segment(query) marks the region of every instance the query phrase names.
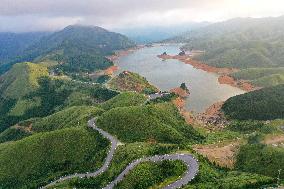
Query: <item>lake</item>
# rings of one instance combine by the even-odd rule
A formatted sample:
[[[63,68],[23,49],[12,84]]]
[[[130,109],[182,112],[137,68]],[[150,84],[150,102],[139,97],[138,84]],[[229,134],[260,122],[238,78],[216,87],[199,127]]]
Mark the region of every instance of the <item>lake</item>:
[[[218,79],[218,75],[213,73],[209,73],[199,69],[197,69],[190,65],[177,60],[163,60],[157,57],[157,55],[167,52],[167,54],[174,55],[178,54],[180,51],[180,45],[166,45],[162,46],[145,47],[125,56],[120,57],[116,62],[120,69],[115,73],[119,73],[126,70],[137,73],[145,77],[152,84],[158,87],[162,91],[168,91],[173,88],[180,86],[180,84],[185,82],[190,91],[190,96],[186,100],[186,109],[193,112],[198,113],[204,112],[209,106],[217,102],[225,100],[233,96],[244,93],[244,91],[240,89],[224,84],[219,84]]]

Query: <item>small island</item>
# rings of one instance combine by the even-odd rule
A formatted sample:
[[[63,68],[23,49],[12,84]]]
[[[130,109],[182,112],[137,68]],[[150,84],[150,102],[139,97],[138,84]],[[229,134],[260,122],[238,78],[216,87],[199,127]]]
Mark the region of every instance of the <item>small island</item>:
[[[170,90],[170,92],[177,94],[179,97],[184,98],[188,97],[190,93],[188,88],[185,83],[183,83],[180,85],[181,86]]]

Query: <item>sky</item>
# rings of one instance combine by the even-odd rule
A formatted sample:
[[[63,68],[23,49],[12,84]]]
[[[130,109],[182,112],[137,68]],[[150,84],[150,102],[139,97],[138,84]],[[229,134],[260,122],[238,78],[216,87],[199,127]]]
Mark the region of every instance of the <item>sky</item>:
[[[69,25],[75,24],[88,25],[94,25],[104,27],[108,29],[121,28],[149,27],[154,26],[174,26],[180,24],[185,24],[193,22],[201,22],[205,21],[212,22],[218,22],[237,17],[274,17],[284,15],[284,0],[0,0],[0,31],[19,32],[42,31],[52,31],[59,30]]]

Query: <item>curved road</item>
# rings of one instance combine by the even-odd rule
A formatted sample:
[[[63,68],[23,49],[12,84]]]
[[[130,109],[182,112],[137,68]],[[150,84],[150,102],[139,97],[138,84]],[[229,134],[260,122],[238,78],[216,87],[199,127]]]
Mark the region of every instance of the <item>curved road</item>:
[[[195,178],[198,172],[198,161],[192,155],[188,154],[167,154],[165,155],[157,155],[152,157],[142,158],[136,160],[129,164],[121,174],[112,182],[107,185],[104,189],[111,189],[123,179],[131,170],[135,168],[135,166],[143,162],[147,162],[149,161],[154,162],[158,162],[166,160],[180,160],[185,163],[187,167],[187,171],[182,178],[173,183],[163,188],[168,189],[174,189],[179,188],[185,185]],[[110,164],[119,141],[108,133],[97,127],[96,127],[94,118],[88,121],[88,126],[96,130],[106,138],[110,140],[111,144],[111,148],[106,158],[104,165],[98,170],[96,172],[83,174],[75,174],[63,177],[55,181],[54,181],[47,185],[40,188],[47,188],[52,186],[60,182],[68,180],[74,178],[95,177],[99,175],[107,170]]]

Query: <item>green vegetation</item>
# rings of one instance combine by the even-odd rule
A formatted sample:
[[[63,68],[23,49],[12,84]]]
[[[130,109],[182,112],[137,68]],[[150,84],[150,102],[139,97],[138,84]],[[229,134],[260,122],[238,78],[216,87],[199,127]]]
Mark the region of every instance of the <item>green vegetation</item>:
[[[65,128],[87,126],[87,121],[90,119],[95,117],[99,115],[103,112],[102,110],[95,107],[85,106],[74,106],[76,107],[67,108],[61,111],[51,115],[50,116],[35,120],[35,121],[32,125],[32,130],[35,132],[41,132],[52,131]]]
[[[105,75],[101,75],[103,76],[99,76],[96,80],[96,82],[101,84],[105,83],[111,79],[111,76]]]
[[[7,129],[1,133],[0,134],[0,143],[3,143],[9,141],[14,141],[19,140],[23,138],[27,137],[31,135],[31,132],[28,131],[23,128],[17,127],[11,127]]]
[[[222,108],[226,116],[233,119],[237,119],[244,120],[248,119],[263,120],[271,120],[279,118],[284,118],[284,85],[278,85],[278,86],[266,88],[251,92],[241,95],[233,97],[226,101]]]
[[[238,169],[243,171],[261,174],[273,177],[273,178],[277,178],[278,176],[278,171],[279,169],[283,169],[284,165],[284,150],[283,148],[268,146],[261,144],[249,144],[241,147],[240,151],[237,158],[237,162],[236,164]],[[284,177],[284,172],[281,172],[280,178],[283,179]]]
[[[42,62],[55,61],[60,64],[56,67],[67,73],[80,71],[84,72],[93,71],[99,69],[104,69],[113,64],[103,56],[112,54],[116,50],[132,47],[136,45],[126,37],[122,35],[108,31],[102,28],[97,27],[75,26],[69,26],[62,30],[45,36],[31,44],[30,44],[16,57],[11,58],[3,68],[0,68],[0,73],[8,69],[12,65],[17,62],[31,61],[36,62]]]
[[[284,84],[284,68],[282,67],[280,68],[256,68],[244,69],[239,71],[232,74],[230,75],[233,77],[238,80],[242,79],[251,81],[254,85],[262,87],[276,86],[277,85]]]
[[[95,105],[100,102],[103,102],[117,95],[119,93],[106,89],[99,85],[94,85],[77,82],[61,79],[55,79],[48,77],[43,77],[38,80],[38,86],[37,88],[21,98],[18,101],[13,99],[0,99],[0,113],[0,131],[4,130],[8,127],[13,125],[20,121],[34,117],[43,117],[51,114],[57,111],[69,106],[84,105]]]
[[[142,94],[137,93],[133,92],[124,92],[105,102],[100,105],[103,109],[108,110],[119,107],[123,107],[136,106],[144,104],[146,102],[147,98]]]
[[[46,33],[39,32],[23,33],[5,33],[1,32],[0,35],[0,50],[1,48],[0,55],[0,76],[3,72],[7,71],[8,67],[6,63],[7,63],[11,60],[16,58],[15,57],[20,55],[28,46],[34,43],[44,36],[48,34]]]
[[[23,140],[7,143],[0,144],[0,188],[38,188],[40,184],[44,184],[49,180],[64,174],[68,174],[78,172],[95,170],[101,166],[107,151],[108,141],[92,130],[87,130],[83,128],[72,128],[52,132],[36,134],[30,137],[24,138]]]
[[[185,165],[182,162],[178,161],[162,161],[164,162],[156,163],[150,162],[146,163],[142,163],[138,165],[130,172],[122,182],[118,184],[115,188],[122,189],[127,189],[132,188],[143,189],[151,187],[160,187],[169,180],[170,181],[174,181],[178,179],[178,176],[181,176],[187,170]]]
[[[264,18],[260,19],[242,18],[234,19],[227,21],[210,25],[190,32],[172,40],[173,41],[184,42],[188,44],[184,48],[188,50],[196,49],[205,51],[206,52],[196,57],[196,59],[203,61],[210,65],[218,67],[250,68],[259,67],[279,67],[284,66],[283,57],[283,50],[284,42],[282,36],[284,17],[279,17],[277,18]]]
[[[249,120],[251,121],[235,121],[231,122],[229,126],[226,128],[233,131],[242,133],[247,134],[255,132],[259,132],[265,134],[271,133],[276,130],[276,129],[272,127],[269,125],[262,123],[264,122],[257,121],[253,121]]]
[[[103,114],[99,117],[97,121],[97,125],[101,128],[118,137],[118,139],[127,142],[134,142],[138,141],[142,142],[149,141],[169,143],[179,143],[189,141],[200,141],[203,137],[199,134],[190,126],[186,124],[184,120],[179,114],[179,113],[173,104],[159,104],[157,105],[137,106],[129,107],[115,108]]]
[[[189,90],[186,85],[187,84],[183,83],[180,85],[180,88],[186,91],[187,92],[189,92]]]
[[[125,91],[135,91],[141,93],[149,94],[154,93],[159,91],[156,87],[150,84],[149,83],[146,79],[146,78],[140,76],[139,74],[130,72],[128,71],[124,71],[117,76],[112,79],[109,83],[109,86],[112,88],[116,90]]]
[[[38,83],[37,81],[40,77],[47,76],[48,72],[47,68],[41,65],[38,65],[30,63],[18,63],[20,64],[15,64],[11,70],[4,75],[3,76],[0,81],[0,89],[1,95],[3,98],[7,98],[18,99],[23,96],[34,90],[38,87]]]
[[[95,178],[87,179],[75,179],[69,182],[62,184],[65,189],[68,185],[68,188],[102,188],[107,185],[107,183],[114,180],[125,168],[128,164],[137,159],[144,157],[152,156],[156,154],[164,154],[172,152],[178,146],[171,144],[159,144],[137,143],[131,143],[119,146],[114,156],[114,158],[108,170],[101,175]],[[171,163],[172,172],[179,173],[180,167],[175,165]],[[147,164],[149,169],[153,170],[152,165],[160,167],[159,165],[150,163],[151,164]],[[140,167],[141,175],[145,171],[144,166]],[[154,184],[158,184],[150,178],[147,178]],[[141,177],[141,182],[149,182],[142,179]],[[166,173],[160,176],[167,177]],[[126,186],[131,180],[124,183]],[[178,174],[174,176],[179,176]],[[148,166],[152,166],[150,168]],[[136,183],[139,184],[139,182]],[[61,187],[56,187],[59,188]]]
[[[270,177],[262,176],[262,175],[239,172],[231,171],[233,172],[229,172],[225,175],[221,175],[223,176],[218,175],[218,177],[214,179],[210,179],[209,181],[205,182],[199,182],[195,184],[191,184],[185,187],[185,189],[197,189],[201,188],[208,189],[212,188],[227,189],[227,188],[234,189],[241,189],[256,188],[260,188],[267,185],[273,185],[274,182],[275,184],[275,180]]]

